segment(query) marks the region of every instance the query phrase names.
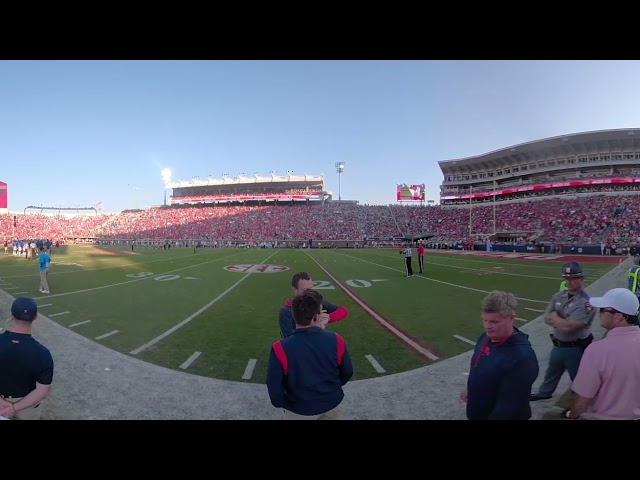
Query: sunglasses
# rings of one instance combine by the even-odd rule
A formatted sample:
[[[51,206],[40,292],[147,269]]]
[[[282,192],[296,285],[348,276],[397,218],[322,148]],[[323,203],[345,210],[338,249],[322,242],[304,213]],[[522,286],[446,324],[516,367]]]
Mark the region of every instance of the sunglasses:
[[[608,312],[613,314],[617,313],[621,313],[620,312],[612,308],[606,307],[600,307],[599,310],[600,313]]]

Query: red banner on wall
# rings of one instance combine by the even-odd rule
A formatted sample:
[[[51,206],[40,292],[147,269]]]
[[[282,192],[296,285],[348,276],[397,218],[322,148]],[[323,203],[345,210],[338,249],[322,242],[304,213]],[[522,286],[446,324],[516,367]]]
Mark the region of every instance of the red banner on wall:
[[[322,199],[321,195],[305,194],[298,194],[294,195],[288,194],[272,194],[254,195],[248,194],[246,195],[239,195],[231,196],[219,195],[217,196],[213,195],[177,197],[172,197],[170,201],[171,204],[184,204],[205,203],[222,202],[259,201],[257,200],[268,201],[273,201],[277,200],[288,201],[293,200],[302,201],[307,200],[317,201]]]
[[[442,196],[440,200],[477,198],[489,197],[494,195],[498,195],[554,188],[609,184],[617,184],[640,183],[640,178],[611,178],[607,179],[581,180],[527,186],[504,189],[495,191],[467,194],[456,196]]]

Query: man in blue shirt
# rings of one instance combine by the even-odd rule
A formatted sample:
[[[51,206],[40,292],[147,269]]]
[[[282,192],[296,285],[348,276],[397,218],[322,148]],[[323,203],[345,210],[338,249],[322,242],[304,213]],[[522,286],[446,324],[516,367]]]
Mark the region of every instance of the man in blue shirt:
[[[50,264],[51,260],[48,254],[44,251],[44,247],[42,246],[40,247],[39,262],[40,284],[39,292],[46,294],[50,293],[47,278]]]

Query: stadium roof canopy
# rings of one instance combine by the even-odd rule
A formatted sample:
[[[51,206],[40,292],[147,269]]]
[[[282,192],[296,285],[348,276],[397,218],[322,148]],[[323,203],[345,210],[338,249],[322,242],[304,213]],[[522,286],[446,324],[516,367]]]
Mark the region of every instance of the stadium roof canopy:
[[[533,161],[555,158],[570,157],[600,153],[632,152],[640,150],[640,128],[594,131],[558,136],[515,145],[480,155],[476,156],[438,162],[443,174],[465,173],[484,169],[488,170],[522,164]]]
[[[211,178],[203,179],[194,179],[190,181],[181,181],[168,183],[165,187],[174,189],[192,187],[248,184],[265,183],[321,183],[325,180],[323,175],[301,175],[297,176],[291,175],[278,175],[262,176],[257,175],[250,177],[239,176],[231,178],[227,177],[220,179]]]

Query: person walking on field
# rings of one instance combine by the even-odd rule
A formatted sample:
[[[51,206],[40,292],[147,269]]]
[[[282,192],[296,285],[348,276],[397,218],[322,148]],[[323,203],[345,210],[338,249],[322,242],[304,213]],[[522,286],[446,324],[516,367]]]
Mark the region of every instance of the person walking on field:
[[[44,247],[42,246],[40,247],[39,262],[40,284],[39,289],[40,293],[49,294],[48,275],[51,259],[48,254],[44,251]]]

